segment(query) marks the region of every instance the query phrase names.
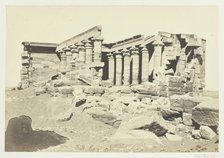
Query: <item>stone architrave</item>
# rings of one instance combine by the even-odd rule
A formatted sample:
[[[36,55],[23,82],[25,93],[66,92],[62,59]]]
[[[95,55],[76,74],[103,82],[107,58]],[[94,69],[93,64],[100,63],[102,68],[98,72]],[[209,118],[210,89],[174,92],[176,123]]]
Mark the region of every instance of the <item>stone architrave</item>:
[[[123,76],[124,76],[123,80],[123,84],[125,85],[129,85],[130,83],[130,51],[129,50],[125,50],[123,51],[124,65],[124,72]]]
[[[72,56],[71,49],[69,48],[67,48],[63,51],[65,51],[66,57],[66,70],[69,71],[71,70],[71,64]]]
[[[137,48],[135,47],[131,49],[131,53],[132,65],[132,84],[139,84],[139,52]]]
[[[154,56],[153,58],[154,62],[153,61],[154,65],[153,63],[154,67],[153,65],[154,69],[154,75],[157,74],[159,67],[162,66],[162,48],[164,44],[161,40],[161,38],[162,37],[158,36],[157,35],[156,40],[151,44],[154,45],[154,52],[153,56]],[[155,79],[155,76],[154,77]]]
[[[109,66],[108,70],[109,70],[108,74],[108,78],[113,84],[114,82],[114,64],[115,66],[114,62],[114,58],[112,53],[110,53],[106,56],[108,56],[108,62],[109,60],[108,68]]]
[[[89,43],[91,42],[87,42],[85,45],[86,53],[86,62],[87,64],[92,63],[92,60],[93,56],[92,58],[93,52],[93,46]]]
[[[149,56],[147,48],[144,46],[141,51],[142,55],[142,82],[148,82],[149,72]]]
[[[101,62],[102,47],[102,44],[103,38],[101,36],[93,38],[93,42],[94,40],[93,44],[93,48],[94,58],[94,62]]]
[[[116,52],[115,54],[116,64],[116,73],[115,71],[116,75],[116,80],[115,85],[122,85],[122,56],[120,52]]]

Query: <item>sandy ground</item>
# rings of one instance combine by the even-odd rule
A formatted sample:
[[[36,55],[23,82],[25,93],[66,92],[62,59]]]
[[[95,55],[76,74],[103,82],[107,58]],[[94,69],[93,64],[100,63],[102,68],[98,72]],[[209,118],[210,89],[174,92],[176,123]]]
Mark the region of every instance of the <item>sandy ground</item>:
[[[118,142],[111,141],[109,138],[114,135],[117,129],[111,126],[105,124],[101,122],[95,120],[90,116],[80,111],[82,109],[77,109],[73,116],[71,120],[64,122],[58,122],[57,117],[62,113],[67,111],[71,107],[72,97],[65,98],[59,97],[50,97],[47,93],[39,96],[35,96],[32,89],[27,89],[25,90],[16,90],[12,91],[6,90],[6,102],[5,129],[7,125],[10,118],[15,117],[22,115],[29,115],[32,119],[32,128],[35,130],[49,130],[68,138],[68,139],[65,143],[56,146],[52,146],[48,148],[40,150],[38,151],[48,151],[73,152],[77,151],[81,152],[86,151],[92,151],[97,152],[99,151],[110,152],[157,152],[211,152],[218,151],[218,146],[217,139],[211,140],[196,140],[191,138],[190,134],[184,133],[176,133],[184,138],[183,140],[178,142],[168,141],[165,137],[161,137],[162,144],[155,144],[149,141],[127,140],[122,140]],[[212,93],[214,98],[218,96]],[[210,93],[206,93],[206,95],[211,95]]]

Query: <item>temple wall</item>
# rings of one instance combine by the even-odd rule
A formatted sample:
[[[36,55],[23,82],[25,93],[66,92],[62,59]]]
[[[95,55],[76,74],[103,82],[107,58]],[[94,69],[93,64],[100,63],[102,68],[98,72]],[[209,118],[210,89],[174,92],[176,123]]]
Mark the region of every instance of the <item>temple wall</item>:
[[[175,91],[170,93],[196,91],[198,92],[203,89],[205,81],[205,53],[206,41],[192,34],[175,34],[160,32],[158,34],[145,37],[143,35],[139,35],[120,41],[113,43],[104,44],[101,34],[101,26],[96,26],[84,32],[65,41],[58,45],[53,54],[29,52],[25,47],[22,59],[23,70],[22,73],[22,77],[35,80],[42,78],[46,78],[55,73],[58,72],[59,78],[64,79],[72,80],[90,85],[102,85],[102,80],[106,80],[110,84],[116,86],[128,86],[150,82],[157,84],[157,87],[160,92]],[[164,86],[164,81],[168,78],[171,80]],[[178,83],[180,79],[182,83]]]

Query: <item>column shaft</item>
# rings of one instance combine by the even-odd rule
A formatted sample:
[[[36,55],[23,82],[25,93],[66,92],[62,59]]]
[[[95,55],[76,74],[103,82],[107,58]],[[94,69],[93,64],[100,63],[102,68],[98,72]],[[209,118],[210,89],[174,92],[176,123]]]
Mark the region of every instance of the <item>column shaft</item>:
[[[94,45],[93,49],[94,53],[94,62],[101,62],[101,58],[102,48],[102,44],[103,38],[101,37],[96,37],[92,40],[94,40]]]
[[[66,56],[65,52],[62,52],[61,55],[60,67],[60,71],[63,73],[67,72],[66,71],[67,62],[66,61]]]
[[[156,73],[158,69],[161,65],[162,67],[162,46],[160,45],[155,45],[154,50],[154,70]]]
[[[125,85],[129,85],[130,83],[130,52],[126,50],[123,54],[124,60],[124,73],[123,84]]]
[[[122,85],[122,57],[120,53],[116,53],[115,57],[116,59],[116,83],[114,84],[118,85]]]
[[[86,61],[87,65],[88,63],[92,63],[92,62],[93,48],[91,44],[88,42],[85,44],[86,52]]]
[[[108,69],[109,72],[108,73],[108,78],[113,84],[114,82],[114,58],[112,54],[108,54],[108,62],[109,60]]]
[[[131,54],[132,56],[131,55],[132,60],[132,84],[139,84],[139,54],[138,49],[134,48],[134,50],[133,48]]]
[[[148,51],[146,47],[143,47],[142,50],[142,82],[148,82],[149,72],[149,56]]]
[[[86,60],[86,54],[85,49],[83,45],[80,45],[78,49],[79,51],[79,59],[80,63],[83,63],[84,64]]]
[[[71,70],[71,65],[72,55],[71,50],[67,48],[65,51],[66,57],[66,70],[69,71]]]

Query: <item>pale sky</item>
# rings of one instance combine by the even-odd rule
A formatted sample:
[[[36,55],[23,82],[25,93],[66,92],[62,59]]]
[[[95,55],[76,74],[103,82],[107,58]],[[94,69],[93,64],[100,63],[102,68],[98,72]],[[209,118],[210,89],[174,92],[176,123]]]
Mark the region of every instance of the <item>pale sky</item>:
[[[20,81],[21,57],[22,46],[21,41],[36,42],[40,42],[59,43],[71,37],[97,25],[102,25],[102,35],[104,38],[104,42],[115,42],[138,34],[153,35],[160,31],[175,33],[186,33],[195,34],[207,40],[206,63],[206,90],[218,90],[218,18],[218,8],[213,6],[148,6],[57,6],[53,7],[41,6],[36,7],[26,6],[8,6],[6,9],[6,27],[7,31],[6,38],[6,86],[15,86]]]

